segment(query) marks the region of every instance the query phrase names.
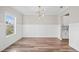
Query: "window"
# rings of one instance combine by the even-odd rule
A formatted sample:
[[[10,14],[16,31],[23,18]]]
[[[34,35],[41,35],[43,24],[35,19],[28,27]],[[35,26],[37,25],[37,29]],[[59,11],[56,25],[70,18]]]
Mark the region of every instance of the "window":
[[[16,33],[16,17],[7,15],[5,16],[6,26],[6,33],[7,37],[9,35],[11,35]]]

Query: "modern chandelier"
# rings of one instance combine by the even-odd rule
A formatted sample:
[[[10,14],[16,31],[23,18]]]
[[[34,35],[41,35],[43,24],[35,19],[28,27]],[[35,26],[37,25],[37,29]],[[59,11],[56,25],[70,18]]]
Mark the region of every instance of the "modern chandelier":
[[[38,11],[37,12],[39,17],[40,17],[45,15],[44,11],[45,13],[45,11],[44,7],[38,6]]]

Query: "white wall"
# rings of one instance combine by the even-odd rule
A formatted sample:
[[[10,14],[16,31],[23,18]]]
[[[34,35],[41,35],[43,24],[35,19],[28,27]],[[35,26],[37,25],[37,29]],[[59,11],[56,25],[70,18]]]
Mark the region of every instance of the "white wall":
[[[45,25],[52,25],[53,24],[58,25],[58,16],[43,16],[45,17],[41,16],[40,20],[38,16],[24,16],[23,19],[23,25],[32,24]]]
[[[69,24],[70,24],[69,27],[69,45],[75,49],[79,51],[79,7],[70,7],[70,11]]]
[[[75,49],[79,51],[79,23],[73,23],[75,24],[70,24],[69,27],[70,27],[69,30],[69,45]]]
[[[38,16],[24,16],[23,23],[23,36],[26,37],[58,37],[59,32],[58,34],[59,25],[58,22],[58,17],[56,16],[45,16],[40,19],[39,20]]]
[[[14,43],[16,41],[22,37],[22,15],[20,13],[13,9],[8,7],[0,7],[0,51],[1,51],[6,48],[10,45]],[[4,15],[5,13],[10,14],[16,17],[16,34],[9,37],[6,37],[6,33],[4,32],[6,32],[6,28],[5,24]]]

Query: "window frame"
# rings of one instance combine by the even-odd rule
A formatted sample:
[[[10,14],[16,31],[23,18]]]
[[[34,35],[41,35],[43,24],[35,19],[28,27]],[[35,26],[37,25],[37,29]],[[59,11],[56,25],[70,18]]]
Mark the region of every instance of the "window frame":
[[[15,16],[11,14],[5,13],[4,17],[5,23],[5,28],[6,26],[5,30],[5,34],[7,38],[12,36],[16,34],[16,17]],[[6,18],[8,16],[14,17],[14,26],[13,24],[14,28],[14,32],[11,34],[7,35],[7,29]]]

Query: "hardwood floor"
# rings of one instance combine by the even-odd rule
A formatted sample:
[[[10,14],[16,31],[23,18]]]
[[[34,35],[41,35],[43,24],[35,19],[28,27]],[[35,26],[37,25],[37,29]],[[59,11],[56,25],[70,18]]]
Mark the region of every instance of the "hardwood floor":
[[[74,48],[69,47],[68,42],[68,40],[61,40],[54,38],[24,38],[20,40],[15,43],[3,51],[4,52],[76,52],[76,50],[72,49]]]

